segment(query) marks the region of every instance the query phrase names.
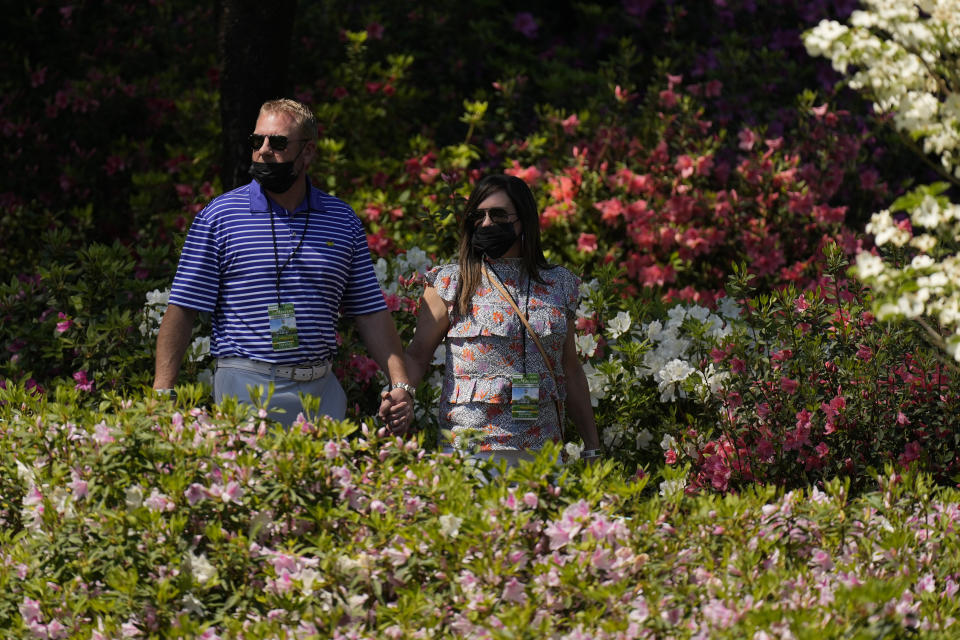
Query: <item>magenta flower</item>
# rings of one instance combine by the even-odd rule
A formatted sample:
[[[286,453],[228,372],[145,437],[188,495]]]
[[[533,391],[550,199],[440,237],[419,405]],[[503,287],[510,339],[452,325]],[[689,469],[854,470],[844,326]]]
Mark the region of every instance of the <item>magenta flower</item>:
[[[528,12],[521,12],[517,14],[513,23],[513,29],[529,39],[536,39],[539,26],[536,20],[532,14]]]
[[[781,387],[783,391],[789,394],[795,393],[799,386],[798,382],[790,378],[781,378]]]
[[[75,389],[82,391],[91,392],[93,389],[93,382],[88,377],[86,371],[78,371],[73,374],[73,378],[76,382]]]

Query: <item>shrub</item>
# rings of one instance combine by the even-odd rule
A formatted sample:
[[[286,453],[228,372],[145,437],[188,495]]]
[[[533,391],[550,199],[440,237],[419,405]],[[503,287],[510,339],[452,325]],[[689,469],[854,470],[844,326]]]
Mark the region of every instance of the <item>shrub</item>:
[[[725,498],[685,496],[683,472],[668,471],[654,496],[641,497],[649,478],[624,481],[612,465],[553,467],[549,450],[535,462],[496,474],[483,465],[471,473],[461,458],[426,453],[417,442],[386,437],[362,425],[305,418],[285,432],[228,402],[214,413],[191,407],[201,390],[183,387],[178,406],[150,397],[107,395],[100,410],[86,407],[72,389],[57,390],[58,402],[32,397],[21,385],[0,391],[0,519],[0,626],[20,636],[101,638],[142,634],[160,637],[481,637],[515,632],[560,637],[621,637],[798,635],[813,629],[828,637],[918,634],[922,637],[948,637],[957,617],[957,491],[931,488],[927,478],[884,471],[875,491],[853,500],[843,482],[787,493],[768,487]]]

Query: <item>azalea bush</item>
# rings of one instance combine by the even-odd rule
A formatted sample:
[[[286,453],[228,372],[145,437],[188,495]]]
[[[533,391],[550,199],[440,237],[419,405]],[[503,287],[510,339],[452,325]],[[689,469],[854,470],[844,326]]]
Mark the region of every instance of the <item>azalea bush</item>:
[[[804,36],[810,54],[829,58],[836,70],[847,75],[848,86],[864,93],[873,103],[873,111],[886,117],[920,154],[932,157],[930,163],[945,181],[918,187],[873,216],[867,230],[875,236],[880,253],[862,252],[857,259],[858,274],[877,291],[876,310],[880,317],[918,320],[946,351],[960,361],[960,306],[957,232],[960,209],[951,190],[960,184],[960,83],[956,72],[960,43],[960,26],[956,17],[960,6],[954,0],[936,0],[925,2],[881,2],[870,0],[850,16],[849,25],[826,19]]]
[[[684,495],[685,471],[668,469],[663,477],[623,478],[612,464],[554,466],[552,451],[515,469],[471,468],[461,458],[426,452],[417,441],[389,437],[366,425],[302,417],[286,432],[265,420],[266,412],[226,403],[213,413],[193,405],[199,390],[183,386],[179,404],[148,396],[108,396],[96,410],[78,402],[77,393],[65,388],[55,403],[11,383],[0,394],[0,559],[0,625],[20,637],[61,638],[162,637],[491,637],[526,628],[540,637],[592,638],[729,637],[882,636],[950,637],[958,614],[956,529],[960,497],[954,489],[933,489],[927,477],[884,470],[868,494],[853,499],[843,481],[789,493],[769,487],[722,498]]]

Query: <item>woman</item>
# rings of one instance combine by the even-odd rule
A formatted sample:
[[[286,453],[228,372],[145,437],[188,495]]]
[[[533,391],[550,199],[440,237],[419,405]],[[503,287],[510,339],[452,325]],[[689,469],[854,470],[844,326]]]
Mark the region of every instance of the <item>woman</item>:
[[[504,459],[511,465],[539,450],[546,441],[562,441],[560,410],[572,419],[584,443],[583,458],[597,457],[599,444],[586,378],[576,352],[574,325],[579,279],[566,269],[548,264],[541,249],[539,218],[533,194],[520,178],[494,174],[479,181],[468,201],[460,224],[461,238],[458,263],[439,266],[429,271],[413,340],[405,352],[405,363],[410,381],[414,386],[422,379],[439,344],[446,339],[446,367],[439,412],[441,429],[453,432],[453,447],[462,448],[472,439],[480,444],[478,457]],[[519,315],[527,317],[536,339],[525,326]],[[546,365],[538,340],[550,361]]]

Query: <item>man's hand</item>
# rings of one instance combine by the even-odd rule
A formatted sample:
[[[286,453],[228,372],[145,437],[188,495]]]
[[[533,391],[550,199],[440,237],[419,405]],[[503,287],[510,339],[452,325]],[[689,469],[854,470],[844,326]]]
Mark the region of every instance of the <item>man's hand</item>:
[[[398,388],[381,392],[381,403],[378,415],[391,432],[397,435],[406,435],[412,423],[414,414],[414,400],[408,391]]]

